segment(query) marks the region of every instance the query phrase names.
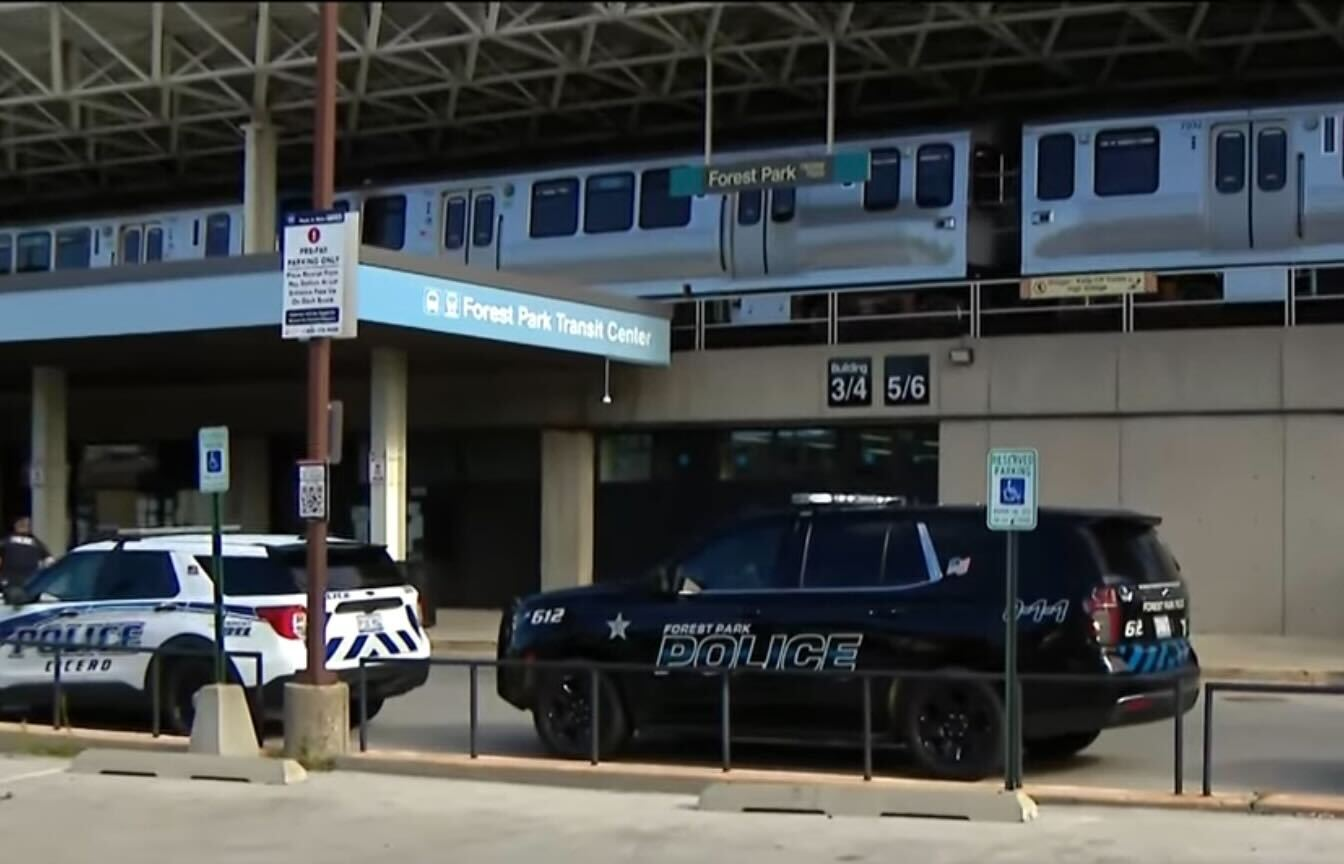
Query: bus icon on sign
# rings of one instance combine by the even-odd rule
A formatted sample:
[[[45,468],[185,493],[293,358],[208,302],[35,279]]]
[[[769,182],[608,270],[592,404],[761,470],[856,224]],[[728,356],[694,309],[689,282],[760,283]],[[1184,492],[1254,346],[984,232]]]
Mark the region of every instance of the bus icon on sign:
[[[1025,503],[1026,495],[1026,477],[1001,477],[999,489],[999,503],[1003,505],[1021,505]]]

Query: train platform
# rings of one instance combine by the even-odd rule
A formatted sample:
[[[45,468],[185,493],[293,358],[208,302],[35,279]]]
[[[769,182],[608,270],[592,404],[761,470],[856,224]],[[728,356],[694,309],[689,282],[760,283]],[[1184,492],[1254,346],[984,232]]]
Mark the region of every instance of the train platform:
[[[1344,684],[1344,634],[1337,640],[1261,635],[1202,633],[1192,637],[1206,679],[1253,682],[1320,684]],[[494,655],[500,612],[492,610],[457,609],[439,609],[436,624],[430,631],[435,656],[489,657]]]

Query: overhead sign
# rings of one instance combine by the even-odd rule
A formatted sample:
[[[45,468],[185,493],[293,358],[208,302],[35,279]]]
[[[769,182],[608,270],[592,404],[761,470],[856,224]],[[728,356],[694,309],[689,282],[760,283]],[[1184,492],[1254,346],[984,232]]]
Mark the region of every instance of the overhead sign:
[[[1127,294],[1155,293],[1157,289],[1157,278],[1154,272],[1121,272],[1114,273],[1086,274],[1027,278],[1020,281],[1020,299],[1054,299],[1076,297],[1116,296]]]
[[[723,194],[757,189],[866,182],[870,175],[870,157],[866,151],[807,157],[768,158],[715,165],[689,165],[672,168],[669,179],[669,194],[678,198],[710,193]]]
[[[827,396],[829,407],[862,407],[872,405],[872,363],[869,357],[850,357],[848,358],[833,358],[828,361]]]
[[[230,485],[229,436],[228,427],[202,427],[198,432],[198,488],[200,492],[210,494],[227,493]]]
[[[343,339],[356,338],[358,321],[356,295],[356,279],[360,238],[358,213],[331,210],[288,214],[282,240],[283,278],[284,296],[282,326],[282,339],[334,338]]]
[[[415,273],[367,265],[363,268],[360,315],[366,321],[593,355],[648,365],[667,365],[670,361],[670,322],[667,318]]]
[[[884,358],[884,404],[888,406],[922,406],[930,404],[930,392],[931,386],[929,357],[925,354],[919,355],[889,355]]]
[[[986,518],[988,528],[997,531],[1033,531],[1037,526],[1038,452],[1034,449],[991,449],[988,456],[987,476],[988,480]]]

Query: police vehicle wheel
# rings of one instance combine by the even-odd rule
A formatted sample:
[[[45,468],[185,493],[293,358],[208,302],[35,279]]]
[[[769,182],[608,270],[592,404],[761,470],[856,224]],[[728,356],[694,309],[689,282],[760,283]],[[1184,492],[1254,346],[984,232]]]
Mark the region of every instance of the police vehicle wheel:
[[[1026,740],[1025,745],[1026,753],[1034,758],[1052,761],[1069,758],[1084,750],[1097,740],[1101,730]]]
[[[976,781],[995,773],[1002,766],[1004,709],[999,695],[983,681],[963,680],[910,682],[902,695],[897,731],[906,744],[920,769],[940,779]]]
[[[202,688],[214,682],[213,661],[209,658],[188,657],[169,661],[165,670],[162,699],[166,731],[180,735],[190,735],[194,718],[194,696]]]
[[[552,754],[567,758],[588,758],[592,748],[591,704],[592,678],[591,672],[579,670],[556,670],[542,675],[534,693],[532,714],[536,730],[543,743]],[[629,736],[628,719],[619,692],[608,676],[599,674],[600,709],[599,714],[599,758],[607,758],[623,748]]]

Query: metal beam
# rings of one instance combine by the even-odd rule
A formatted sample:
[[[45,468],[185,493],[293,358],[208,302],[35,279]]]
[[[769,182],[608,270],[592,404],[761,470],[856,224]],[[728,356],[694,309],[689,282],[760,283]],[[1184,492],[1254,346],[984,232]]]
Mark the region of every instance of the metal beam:
[[[257,6],[256,31],[254,45],[253,65],[256,71],[253,79],[252,98],[252,109],[257,118],[266,115],[269,95],[269,70],[271,25],[269,2],[259,2]]]
[[[347,130],[358,129],[361,104],[368,90],[369,66],[377,49],[382,24],[383,10],[383,2],[367,3],[367,16],[364,35],[363,50],[360,57],[353,97],[347,113]]]

